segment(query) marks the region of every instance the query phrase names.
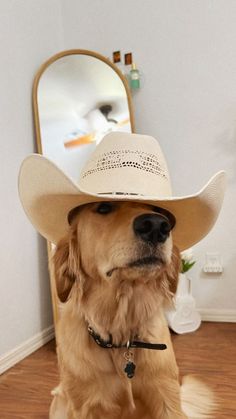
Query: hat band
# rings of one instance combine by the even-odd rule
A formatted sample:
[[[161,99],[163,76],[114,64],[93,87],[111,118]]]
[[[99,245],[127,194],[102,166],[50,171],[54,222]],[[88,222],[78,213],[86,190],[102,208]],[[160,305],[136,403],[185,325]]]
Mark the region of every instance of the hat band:
[[[114,191],[112,192],[99,192],[96,194],[101,195],[123,195],[128,196],[126,195],[139,196],[144,196],[144,194],[137,193],[131,192],[118,192],[120,191],[114,192]]]

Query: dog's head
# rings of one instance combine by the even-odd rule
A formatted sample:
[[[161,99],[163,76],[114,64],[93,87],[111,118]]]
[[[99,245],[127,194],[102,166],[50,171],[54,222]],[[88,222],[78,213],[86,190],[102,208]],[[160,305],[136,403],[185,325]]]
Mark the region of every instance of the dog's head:
[[[54,258],[58,297],[65,302],[76,279],[80,281],[82,277],[91,279],[95,281],[116,281],[117,278],[128,281],[149,281],[155,278],[164,276],[168,278],[169,290],[172,294],[176,291],[179,268],[179,253],[172,243],[171,231],[175,224],[175,220],[172,214],[163,209],[140,203],[112,201],[88,204],[75,209],[68,215],[71,227],[69,235],[59,243]]]

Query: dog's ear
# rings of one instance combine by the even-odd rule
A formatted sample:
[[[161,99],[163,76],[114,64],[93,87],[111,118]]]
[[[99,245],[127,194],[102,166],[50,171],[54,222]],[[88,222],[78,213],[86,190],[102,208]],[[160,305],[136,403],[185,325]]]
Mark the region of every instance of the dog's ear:
[[[72,230],[69,236],[61,240],[58,244],[55,252],[53,258],[55,278],[57,291],[58,296],[61,302],[65,302],[67,300],[73,285],[78,276],[79,268],[79,255],[78,242],[77,237],[76,230]]]
[[[178,284],[179,275],[181,267],[181,258],[180,253],[177,247],[173,245],[171,260],[170,264],[168,264],[166,271],[166,277],[168,281],[168,286],[169,290],[172,295],[176,293]]]

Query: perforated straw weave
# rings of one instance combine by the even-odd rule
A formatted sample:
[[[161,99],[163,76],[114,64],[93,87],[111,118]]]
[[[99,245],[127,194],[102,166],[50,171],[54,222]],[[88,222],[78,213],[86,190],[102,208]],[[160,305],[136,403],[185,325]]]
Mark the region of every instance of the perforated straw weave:
[[[97,172],[112,169],[118,168],[131,167],[147,172],[162,176],[167,178],[166,174],[162,168],[156,155],[139,151],[133,151],[129,149],[127,150],[121,150],[108,152],[100,155],[95,163],[93,159],[95,167],[85,171],[82,176],[82,179],[89,175]]]

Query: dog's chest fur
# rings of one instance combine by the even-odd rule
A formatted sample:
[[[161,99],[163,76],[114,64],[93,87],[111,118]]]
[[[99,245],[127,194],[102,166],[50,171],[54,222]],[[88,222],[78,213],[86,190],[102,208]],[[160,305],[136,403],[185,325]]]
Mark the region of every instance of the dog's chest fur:
[[[140,336],[143,340],[146,336],[150,336],[150,328],[153,321],[158,319],[158,314],[163,303],[165,284],[165,280],[157,278],[146,281],[142,279],[130,281],[124,280],[114,281],[108,284],[99,283],[88,292],[89,298],[84,297],[81,301],[81,309],[88,323],[103,339],[108,340],[111,333],[114,344],[119,344],[134,338],[136,336]],[[167,283],[166,288],[169,288]]]
[[[163,374],[163,370],[167,358],[172,359],[172,371],[174,371],[174,378],[176,378],[178,373],[174,358],[169,356],[172,349],[169,338],[168,328],[163,325],[163,313],[157,309],[151,318],[148,317],[150,308],[142,299],[142,310],[144,310],[147,318],[145,323],[141,316],[138,323],[137,317],[139,312],[135,312],[135,306],[134,301],[127,310],[127,314],[133,316],[126,324],[138,325],[143,334],[142,338],[143,340],[166,343],[168,348],[166,351],[134,350],[134,360],[136,364],[136,373],[134,378],[129,380],[124,372],[125,361],[124,356],[125,348],[109,350],[98,347],[89,334],[88,334],[86,322],[82,316],[75,312],[73,302],[68,302],[61,319],[58,331],[59,355],[62,373],[62,380],[64,388],[68,390],[75,404],[83,398],[91,406],[96,402],[92,399],[92,395],[96,394],[96,398],[102,400],[103,407],[111,410],[114,414],[114,418],[121,418],[121,409],[129,413],[129,417],[133,418],[133,412],[137,405],[141,389],[140,384],[143,380],[151,381],[153,376],[159,377]],[[110,323],[114,325],[114,330],[116,333],[115,321],[121,325],[125,333],[125,323],[117,318]],[[87,383],[86,388],[91,390],[86,392],[83,385],[83,381]],[[137,297],[137,292],[141,292],[141,288],[133,294]],[[164,339],[166,341],[160,342],[160,339]],[[152,366],[152,368],[147,368],[147,365]],[[122,311],[124,308],[122,302]]]

